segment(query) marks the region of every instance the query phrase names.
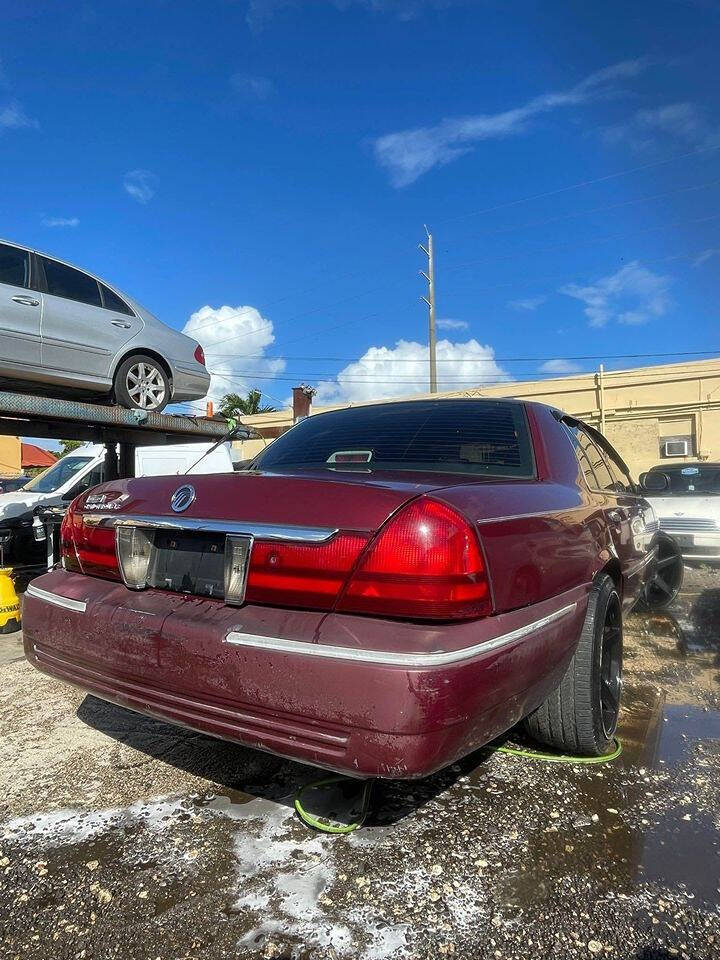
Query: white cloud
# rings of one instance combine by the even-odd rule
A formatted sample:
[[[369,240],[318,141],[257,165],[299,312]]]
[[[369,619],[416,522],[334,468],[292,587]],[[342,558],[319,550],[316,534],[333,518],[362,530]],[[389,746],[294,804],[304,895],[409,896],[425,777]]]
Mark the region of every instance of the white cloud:
[[[125,174],[123,185],[127,194],[139,203],[145,205],[154,197],[157,181],[157,177],[152,172],[142,169],[136,169]]]
[[[275,88],[273,82],[269,79],[265,77],[241,73],[234,73],[230,79],[230,83],[234,91],[241,96],[248,99],[267,100],[274,92]]]
[[[574,362],[560,358],[547,361],[541,365],[539,369],[541,372],[567,374],[578,372],[583,368],[580,365]]]
[[[466,330],[470,327],[468,321],[448,318],[441,318],[436,321],[436,325],[438,329],[455,330]]]
[[[587,285],[568,284],[560,288],[561,293],[579,300],[585,304],[584,312],[591,327],[602,327],[613,320],[623,324],[636,325],[643,324],[666,313],[671,304],[669,293],[670,278],[656,273],[644,267],[638,261],[633,261],[611,275],[600,279],[596,283]]]
[[[318,382],[315,401],[317,405],[345,402],[360,402],[429,392],[429,364],[428,347],[417,342],[398,340],[394,347],[370,347],[359,360],[348,365],[338,374],[335,380]],[[490,381],[510,379],[507,373],[496,363],[492,347],[471,339],[463,343],[454,343],[448,340],[438,340],[436,352],[438,363],[438,391],[460,390]]]
[[[481,114],[443,120],[435,126],[417,128],[384,135],[373,141],[377,162],[388,171],[392,184],[396,187],[407,186],[435,167],[446,165],[471,150],[476,143],[487,140],[504,138],[524,133],[534,118],[562,107],[578,106],[594,98],[618,93],[618,81],[638,75],[647,65],[645,58],[623,61],[590,74],[583,80],[566,91],[544,94],[533,98],[519,107],[493,114]]]
[[[79,226],[79,218],[75,217],[70,218],[60,217],[44,217],[42,220],[42,224],[47,227],[56,228],[61,228],[66,227],[73,228]]]
[[[679,140],[694,146],[710,146],[720,143],[718,133],[711,128],[701,110],[693,102],[680,102],[637,111],[627,122],[609,127],[602,131],[603,138],[609,143],[627,142],[634,150],[639,151],[655,147],[665,139]]]
[[[693,266],[697,267],[714,257],[720,255],[720,248],[708,248],[698,255],[693,262]]]
[[[39,125],[38,121],[27,116],[20,104],[15,101],[0,109],[0,130],[27,128],[38,129]]]
[[[264,356],[265,351],[274,341],[273,324],[261,315],[255,307],[226,305],[216,308],[206,305],[191,315],[182,332],[198,341],[204,349],[207,367],[212,376],[208,398],[218,401],[228,392],[243,393],[252,388],[263,390],[267,381],[262,379],[263,374],[273,375],[284,372],[286,360],[279,358],[268,358]]]
[[[524,298],[508,301],[508,306],[516,310],[533,311],[546,302],[547,297],[543,295],[532,297]]]

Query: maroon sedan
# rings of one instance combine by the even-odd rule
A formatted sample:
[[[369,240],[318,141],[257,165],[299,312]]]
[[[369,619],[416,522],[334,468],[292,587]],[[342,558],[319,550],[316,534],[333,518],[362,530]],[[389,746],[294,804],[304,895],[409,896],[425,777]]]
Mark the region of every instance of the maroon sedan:
[[[26,592],[23,618],[26,656],[37,668],[125,707],[274,753],[358,776],[417,777],[431,773],[486,743],[522,720],[537,739],[562,750],[597,756],[607,750],[615,732],[621,692],[622,613],[635,603],[655,565],[654,514],[633,485],[623,461],[597,431],[547,406],[510,400],[437,399],[350,408],[309,417],[265,449],[245,473],[135,479],[110,482],[75,499],[62,526],[62,567],[34,581]]]

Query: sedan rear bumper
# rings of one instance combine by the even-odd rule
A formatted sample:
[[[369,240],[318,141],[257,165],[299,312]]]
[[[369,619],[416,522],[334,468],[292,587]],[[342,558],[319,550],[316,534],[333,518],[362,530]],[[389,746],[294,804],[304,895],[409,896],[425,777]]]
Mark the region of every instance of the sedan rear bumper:
[[[574,650],[587,604],[587,586],[521,610],[469,623],[435,626],[384,621],[373,618],[248,606],[235,610],[218,601],[149,590],[135,594],[121,585],[58,570],[33,581],[26,594],[23,617],[25,649],[29,661],[39,669],[125,707],[207,733],[301,761],[358,776],[405,778],[427,775],[488,742],[533,710],[559,681]]]
[[[210,386],[211,376],[198,364],[191,365],[180,362],[174,361],[173,366],[172,402],[181,402],[205,397]]]

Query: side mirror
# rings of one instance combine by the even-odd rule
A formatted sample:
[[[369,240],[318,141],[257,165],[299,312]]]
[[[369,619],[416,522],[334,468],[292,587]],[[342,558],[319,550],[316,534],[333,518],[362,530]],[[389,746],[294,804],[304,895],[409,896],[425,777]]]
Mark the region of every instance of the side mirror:
[[[75,499],[79,491],[73,489],[65,492],[61,498],[62,501],[68,503]]]
[[[668,489],[669,485],[669,478],[665,473],[657,471],[649,471],[641,474],[639,479],[641,487],[645,492],[658,493]]]

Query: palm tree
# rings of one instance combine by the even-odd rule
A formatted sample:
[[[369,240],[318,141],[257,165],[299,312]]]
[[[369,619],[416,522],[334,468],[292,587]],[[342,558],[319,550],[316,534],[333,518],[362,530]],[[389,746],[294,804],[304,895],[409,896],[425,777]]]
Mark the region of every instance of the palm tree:
[[[262,395],[259,390],[250,389],[246,397],[232,392],[227,394],[220,401],[219,413],[226,418],[238,419],[237,417],[277,411],[274,406],[261,404]]]

